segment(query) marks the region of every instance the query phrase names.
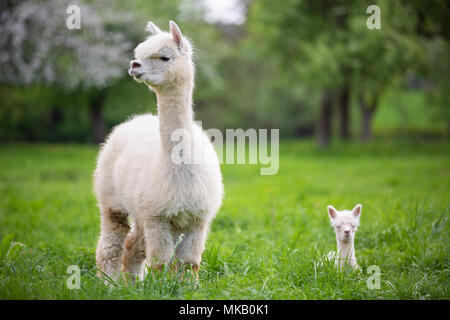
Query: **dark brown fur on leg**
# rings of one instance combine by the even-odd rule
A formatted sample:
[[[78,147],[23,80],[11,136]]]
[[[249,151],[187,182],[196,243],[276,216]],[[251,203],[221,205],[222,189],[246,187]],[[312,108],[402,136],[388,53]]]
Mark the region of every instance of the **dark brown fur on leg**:
[[[136,226],[133,232],[130,233],[125,240],[125,245],[122,257],[122,265],[121,272],[124,272],[123,276],[126,282],[128,278],[133,279],[138,275],[140,266],[142,262],[145,258],[145,242],[143,236],[142,231],[139,226]]]

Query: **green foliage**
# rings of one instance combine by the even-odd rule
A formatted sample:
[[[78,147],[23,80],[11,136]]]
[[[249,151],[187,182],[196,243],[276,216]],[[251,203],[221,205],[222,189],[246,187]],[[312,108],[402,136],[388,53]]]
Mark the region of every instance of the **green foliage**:
[[[449,119],[444,107],[439,100],[431,100],[427,95],[417,91],[411,90],[400,91],[388,91],[380,102],[379,109],[374,120],[374,134],[387,136],[398,135],[402,133],[408,135],[413,136],[421,133],[425,135],[429,134],[438,137],[449,133]]]
[[[142,283],[126,286],[120,281],[113,286],[107,286],[95,276],[95,247],[98,236],[100,219],[91,186],[97,148],[89,146],[32,145],[0,146],[0,237],[5,242],[19,241],[25,246],[10,258],[0,260],[0,299],[399,299],[449,299],[449,234],[448,213],[450,189],[450,162],[448,142],[397,141],[389,139],[363,145],[356,143],[331,145],[328,151],[317,149],[312,141],[287,141],[280,145],[280,172],[273,176],[260,176],[258,165],[222,165],[226,197],[209,235],[197,286],[190,280],[158,274]],[[355,242],[358,262],[363,270],[362,275],[346,270],[340,272],[327,262],[317,263],[336,246],[334,232],[330,226],[325,207],[330,203],[339,209],[352,207],[360,201],[363,205],[361,223]],[[381,290],[372,290],[367,287],[367,268],[370,264],[381,267]],[[66,285],[69,265],[78,265],[81,270],[81,290],[69,290]]]
[[[406,67],[413,68],[423,61],[417,58],[424,55],[423,44],[413,29],[415,25],[412,7],[399,2],[385,1],[375,1],[375,3],[364,1],[288,1],[281,6],[268,9],[272,2],[263,0],[256,2],[250,16],[250,27],[258,35],[260,43],[267,46],[266,51],[268,55],[278,55],[281,67],[287,67],[290,73],[293,67],[298,75],[297,79],[313,89],[336,88],[345,83],[351,81],[356,90],[368,89],[379,91],[395,83],[396,77],[404,78]],[[371,30],[366,27],[366,8],[371,4],[378,4],[381,10],[382,30]]]
[[[88,101],[86,94],[82,93],[66,93],[54,88],[38,86],[34,86],[26,89],[13,87],[0,87],[0,98],[2,102],[0,109],[0,140],[7,141],[77,141],[86,142],[90,141],[90,127],[87,107]]]
[[[263,0],[252,3],[249,18],[249,27],[256,45],[260,46],[262,57],[275,60],[278,67],[290,78],[292,83],[308,88],[309,95],[331,95],[342,92],[343,88],[349,88],[355,104],[366,109],[366,118],[374,112],[385,94],[411,85],[410,80],[427,77],[435,82],[434,97],[442,102],[433,104],[439,106],[448,123],[448,112],[444,111],[448,103],[448,94],[444,93],[449,76],[436,70],[448,64],[449,53],[444,21],[447,14],[438,11],[448,6],[442,1],[433,1],[429,8],[417,2],[401,1],[330,1],[292,0],[283,2],[282,6],[273,6],[270,0]],[[369,16],[366,12],[367,7],[374,4],[380,7],[381,30],[372,30],[366,27],[366,21]],[[318,109],[316,103],[308,105],[308,110]],[[299,100],[308,101],[311,96],[301,96]],[[370,129],[370,119],[364,125]]]

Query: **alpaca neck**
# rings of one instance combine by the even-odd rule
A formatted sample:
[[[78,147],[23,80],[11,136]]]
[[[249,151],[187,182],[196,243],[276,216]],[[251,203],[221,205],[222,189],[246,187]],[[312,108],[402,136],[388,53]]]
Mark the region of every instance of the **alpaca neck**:
[[[340,264],[343,265],[345,264],[356,265],[356,260],[354,246],[354,239],[352,239],[346,242],[338,240],[337,238],[337,244],[340,261]]]
[[[187,133],[191,133],[193,123],[192,100],[192,85],[188,86],[181,86],[163,90],[158,90],[156,91],[161,142],[163,153],[170,155],[173,148],[180,141],[172,141],[172,134],[175,130],[180,129]]]

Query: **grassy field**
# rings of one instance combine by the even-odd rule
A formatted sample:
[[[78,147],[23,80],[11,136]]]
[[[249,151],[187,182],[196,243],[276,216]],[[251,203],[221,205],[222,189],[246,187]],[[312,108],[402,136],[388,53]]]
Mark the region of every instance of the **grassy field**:
[[[450,146],[448,142],[422,142],[380,141],[367,145],[355,143],[344,145],[334,144],[329,151],[316,150],[312,141],[285,141],[280,146],[280,170],[276,176],[261,176],[257,165],[222,165],[226,193],[225,201],[210,231],[197,286],[191,281],[165,277],[151,278],[134,286],[125,286],[119,283],[112,287],[104,285],[95,275],[95,248],[99,230],[99,216],[92,190],[92,176],[97,150],[95,146],[72,145],[0,145],[0,237],[2,241],[0,267],[0,299],[449,299],[449,264]],[[331,203],[338,209],[351,208],[358,203],[363,203],[361,225],[356,236],[356,255],[363,272],[338,271],[331,264],[314,264],[337,244],[327,216],[326,206]],[[78,265],[81,269],[81,290],[69,290],[66,285],[69,265]],[[367,268],[376,264],[381,270],[381,289],[370,289],[367,285]],[[15,242],[23,243],[21,250],[7,249]]]

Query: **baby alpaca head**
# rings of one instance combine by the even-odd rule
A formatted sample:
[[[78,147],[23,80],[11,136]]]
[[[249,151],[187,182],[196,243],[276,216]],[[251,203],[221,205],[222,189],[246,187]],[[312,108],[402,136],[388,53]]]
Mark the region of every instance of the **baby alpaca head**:
[[[353,240],[358,226],[359,226],[359,220],[362,209],[362,204],[357,204],[352,211],[347,210],[337,211],[333,206],[329,205],[327,208],[331,223],[335,230],[338,241],[345,242],[349,242]]]
[[[170,21],[170,32],[163,32],[153,22],[148,22],[146,30],[152,33],[146,40],[138,45],[135,49],[135,60],[130,61],[130,66],[129,73],[137,82],[143,82],[151,88],[155,89],[170,88],[176,86],[188,85],[192,83],[194,70],[192,59],[192,47],[188,40],[183,36],[179,28],[175,22]]]

